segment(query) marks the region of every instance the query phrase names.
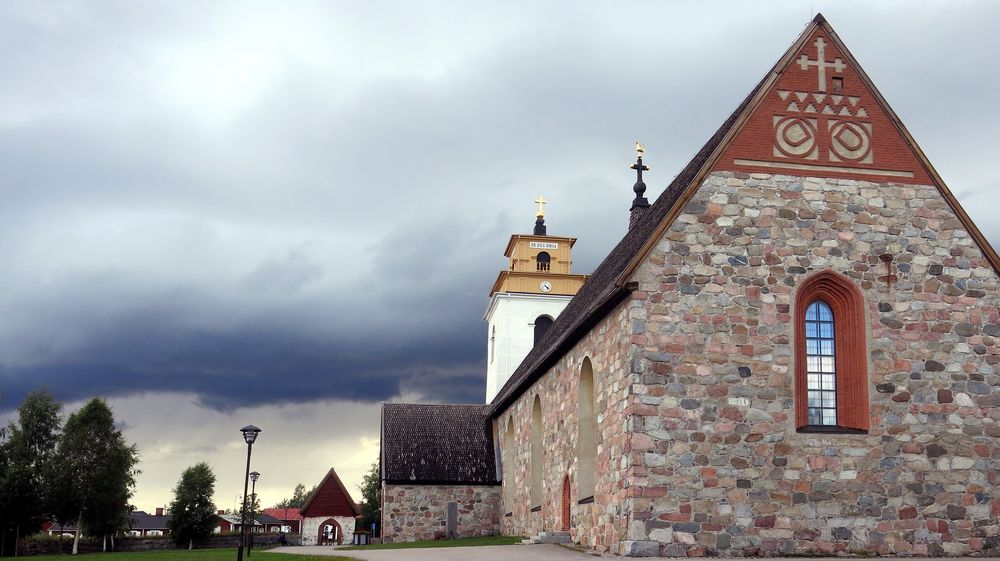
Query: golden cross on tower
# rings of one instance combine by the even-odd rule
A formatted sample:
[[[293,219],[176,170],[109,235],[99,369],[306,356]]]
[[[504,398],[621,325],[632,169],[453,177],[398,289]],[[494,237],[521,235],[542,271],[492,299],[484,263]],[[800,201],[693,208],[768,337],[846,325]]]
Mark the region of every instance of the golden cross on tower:
[[[544,212],[543,205],[549,201],[544,200],[541,193],[538,198],[534,202],[538,204],[538,210],[536,214],[537,217],[544,217]]]

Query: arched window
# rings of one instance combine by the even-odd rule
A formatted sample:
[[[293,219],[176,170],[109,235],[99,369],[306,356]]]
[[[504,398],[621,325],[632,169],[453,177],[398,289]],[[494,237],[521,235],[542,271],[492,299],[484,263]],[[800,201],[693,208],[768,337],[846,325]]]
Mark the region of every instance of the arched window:
[[[491,329],[490,341],[489,352],[489,362],[492,363],[495,355],[496,326],[494,325]]]
[[[846,277],[831,271],[825,271],[812,276],[801,286],[796,297],[795,385],[796,427],[801,430],[831,430],[866,431],[869,427],[867,362],[864,301],[860,290]]]
[[[817,426],[837,426],[836,403],[836,360],[835,351],[834,316],[831,307],[820,299],[808,305],[805,319],[807,391],[807,424]]]
[[[531,430],[531,449],[530,462],[531,474],[530,499],[532,511],[540,510],[542,503],[542,483],[543,461],[543,441],[542,412],[539,396],[536,395],[534,400]]]
[[[595,472],[597,456],[597,427],[594,403],[594,381],[592,364],[589,358],[585,358],[580,372],[578,390],[578,447],[577,451],[578,467],[578,494],[581,502],[587,502],[595,496]]]
[[[536,259],[536,266],[538,271],[549,271],[551,258],[549,253],[542,251],[537,254]]]
[[[515,459],[515,440],[513,420],[511,416],[507,423],[506,437],[504,441],[503,460],[503,480],[505,495],[505,508],[507,513],[513,512],[514,501],[515,477],[514,463]]]
[[[534,326],[534,336],[533,345],[537,345],[547,331],[553,323],[554,319],[547,315],[542,315],[535,319]]]

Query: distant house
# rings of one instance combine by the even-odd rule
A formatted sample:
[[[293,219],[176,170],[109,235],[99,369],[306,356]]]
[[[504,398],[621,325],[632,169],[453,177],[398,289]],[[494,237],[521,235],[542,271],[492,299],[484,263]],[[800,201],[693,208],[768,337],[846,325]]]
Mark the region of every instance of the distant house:
[[[53,536],[74,537],[77,531],[75,524],[68,524],[62,525],[55,521],[47,521],[42,524],[41,531],[49,536]]]
[[[266,508],[262,510],[262,514],[266,514],[281,522],[281,531],[288,533],[300,533],[302,517],[299,508]]]
[[[168,527],[169,515],[165,513],[164,508],[155,508],[155,514],[149,514],[144,511],[136,511],[132,513],[132,521],[131,528],[128,532],[129,535],[142,537],[153,536],[163,536],[171,534]]]
[[[283,531],[283,522],[275,517],[265,512],[262,512],[257,515],[256,521],[261,525],[260,531],[264,533],[277,533]]]
[[[155,514],[150,514],[144,511],[134,511],[131,516],[131,522],[130,529],[125,532],[130,536],[141,537],[165,536],[170,534],[167,523],[170,517],[161,506],[155,510]],[[49,520],[43,523],[41,527],[41,532],[51,536],[74,537],[78,530],[74,524],[61,525],[57,522]]]
[[[218,513],[218,522],[216,526],[213,530],[214,534],[233,533],[241,532],[242,522],[238,514],[228,514],[220,510]],[[264,524],[259,520],[254,520],[251,531],[254,533],[264,533]]]

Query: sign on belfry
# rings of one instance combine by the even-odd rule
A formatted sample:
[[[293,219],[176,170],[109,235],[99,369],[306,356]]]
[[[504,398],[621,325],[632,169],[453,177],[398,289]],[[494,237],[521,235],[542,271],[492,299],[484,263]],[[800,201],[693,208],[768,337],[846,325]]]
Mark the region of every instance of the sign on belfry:
[[[535,249],[558,249],[558,243],[550,242],[537,242],[533,241],[529,243],[529,247]]]

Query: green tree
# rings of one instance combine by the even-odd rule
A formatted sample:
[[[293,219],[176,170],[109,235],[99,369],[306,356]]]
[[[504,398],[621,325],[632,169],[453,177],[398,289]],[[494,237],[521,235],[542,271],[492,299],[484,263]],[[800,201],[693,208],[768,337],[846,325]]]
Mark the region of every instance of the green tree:
[[[315,492],[318,487],[318,484],[307,492],[304,484],[300,483],[295,487],[291,498],[284,499],[273,506],[276,508],[301,508],[309,497]]]
[[[29,394],[19,408],[17,422],[11,422],[5,430],[6,439],[2,445],[3,467],[0,476],[0,531],[4,533],[0,553],[7,548],[8,536],[12,537],[13,547],[16,551],[19,536],[35,533],[44,518],[49,506],[52,465],[60,430],[62,405],[57,402],[48,390],[43,389]]]
[[[127,504],[134,491],[138,460],[136,446],[127,444],[120,431],[116,429],[112,411],[102,399],[95,398],[86,404],[77,412],[69,416],[60,439],[54,464],[58,475],[54,487],[53,513],[60,522],[75,521],[82,532],[105,538],[105,550],[108,537],[128,528],[131,522],[131,507]],[[77,554],[80,532],[76,533],[72,553]]]
[[[174,498],[169,507],[170,515],[168,526],[177,545],[182,546],[186,542],[189,550],[193,548],[193,541],[208,538],[216,524],[218,518],[213,500],[216,477],[207,463],[200,463],[185,469],[174,491]]]
[[[363,480],[360,489],[363,502],[361,505],[362,523],[365,530],[370,529],[373,523],[376,524],[376,534],[380,531],[381,488],[381,473],[379,459],[373,462],[368,473],[363,476]]]

